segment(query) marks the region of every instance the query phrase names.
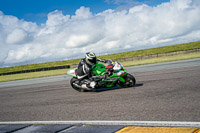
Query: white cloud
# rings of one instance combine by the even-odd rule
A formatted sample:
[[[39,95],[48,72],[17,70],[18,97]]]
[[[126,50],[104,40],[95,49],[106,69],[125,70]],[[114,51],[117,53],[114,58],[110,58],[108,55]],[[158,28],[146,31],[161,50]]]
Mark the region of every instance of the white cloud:
[[[83,46],[90,41],[90,40],[89,36],[85,35],[81,35],[77,36],[75,35],[71,35],[73,36],[70,36],[66,43],[67,46],[72,48],[76,47],[80,47]]]
[[[54,26],[61,25],[67,22],[67,19],[68,21],[70,16],[69,15],[65,16],[63,14],[61,11],[56,10],[54,11],[49,13],[48,15],[48,19],[46,23],[47,26],[49,27]]]
[[[91,12],[90,13],[90,8],[87,8],[83,6],[81,7],[79,8],[81,9],[77,9],[75,13],[75,16],[72,16],[73,19],[80,19],[89,18],[93,16]]]
[[[67,59],[79,57],[84,57],[84,54],[88,51],[92,51],[98,54],[110,52],[117,52],[121,51],[142,49],[173,44],[182,43],[200,40],[200,16],[199,18],[200,10],[200,0],[172,0],[169,2],[163,3],[155,7],[153,7],[143,4],[131,8],[127,10],[118,11],[109,9],[94,15],[88,7],[81,7],[75,11],[75,15],[72,16],[63,14],[62,12],[57,10],[49,13],[46,23],[39,26],[34,23],[21,20],[14,16],[6,15],[0,11],[0,66],[16,65],[41,62]],[[122,2],[118,0],[114,2]]]
[[[8,35],[6,39],[6,43],[11,44],[16,44],[23,43],[23,40],[24,42],[27,36],[27,34],[24,30],[18,29],[16,29],[9,34]]]

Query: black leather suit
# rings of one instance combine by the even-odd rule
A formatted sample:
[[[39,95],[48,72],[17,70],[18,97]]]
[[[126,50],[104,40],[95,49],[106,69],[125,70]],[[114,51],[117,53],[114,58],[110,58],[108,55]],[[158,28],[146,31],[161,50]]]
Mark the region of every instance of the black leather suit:
[[[92,65],[88,64],[85,59],[82,59],[78,65],[77,73],[78,77],[78,79],[88,79],[92,77],[93,76],[92,73]],[[101,62],[106,63],[106,60],[101,59],[97,59],[97,61]]]

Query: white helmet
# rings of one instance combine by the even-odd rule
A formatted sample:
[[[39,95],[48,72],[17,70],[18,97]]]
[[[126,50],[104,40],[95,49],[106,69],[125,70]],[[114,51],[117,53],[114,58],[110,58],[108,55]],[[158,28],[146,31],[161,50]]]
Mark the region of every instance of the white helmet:
[[[97,61],[97,59],[95,53],[91,52],[87,52],[89,53],[86,53],[85,58],[87,63],[91,65],[95,65]]]

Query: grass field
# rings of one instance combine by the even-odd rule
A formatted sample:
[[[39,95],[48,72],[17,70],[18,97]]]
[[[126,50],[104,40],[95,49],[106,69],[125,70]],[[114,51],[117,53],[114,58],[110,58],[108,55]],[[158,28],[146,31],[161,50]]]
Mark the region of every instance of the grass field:
[[[180,60],[191,59],[196,58],[200,58],[200,52],[196,53],[184,54],[179,55],[163,57],[149,59],[139,60],[125,62],[121,62],[122,65],[126,67],[127,66],[131,66],[140,65],[156,63],[163,62],[173,61]],[[25,79],[34,78],[50,76],[61,75],[66,74],[66,71],[69,69],[59,69],[61,70],[56,70],[46,71],[36,72],[28,73],[18,74],[10,75],[0,76],[0,82],[16,80]]]
[[[200,48],[200,41],[196,42],[182,44],[174,45],[162,47],[149,49],[135,51],[125,52],[114,54],[107,55],[101,56],[99,56],[99,58],[104,59],[114,59],[125,58],[129,57],[145,55],[152,54],[163,53],[177,51],[186,50],[191,49]],[[75,60],[70,60],[62,61],[52,62],[44,63],[34,64],[19,66],[12,67],[0,68],[0,73],[3,73],[17,71],[33,69],[48,67],[59,66],[65,65],[78,64],[78,62],[81,60],[79,59],[73,59]]]
[[[182,54],[180,55],[168,56],[156,58],[146,59],[140,60],[136,60],[132,61],[122,62],[122,65],[127,67],[128,66],[134,66],[148,64],[159,63],[163,62],[167,62],[181,60],[192,59],[196,58],[200,58],[200,52],[196,53]]]
[[[58,70],[43,71],[39,72],[23,73],[19,74],[8,75],[0,76],[0,82],[11,81],[15,80],[28,79],[35,78],[44,77],[53,76],[66,74],[66,73],[68,69],[60,69]]]
[[[106,59],[113,59],[126,58],[130,57],[139,56],[153,54],[165,53],[170,52],[179,51],[191,49],[200,48],[200,41],[197,42],[187,43],[175,45],[161,47],[148,49],[134,51],[126,52],[119,53],[115,54],[100,56],[101,58]]]

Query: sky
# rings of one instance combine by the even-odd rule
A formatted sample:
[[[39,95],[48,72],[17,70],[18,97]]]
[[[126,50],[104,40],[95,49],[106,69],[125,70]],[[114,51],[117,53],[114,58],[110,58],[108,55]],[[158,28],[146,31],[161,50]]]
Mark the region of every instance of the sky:
[[[0,9],[4,14],[18,17],[18,19],[23,19],[26,21],[36,22],[38,24],[45,23],[47,18],[48,13],[53,12],[51,11],[59,10],[63,12],[63,14],[74,15],[76,10],[80,8],[82,6],[89,7],[91,12],[95,14],[99,13],[108,9],[120,9],[120,7],[127,7],[136,6],[134,5],[145,3],[152,6],[155,6],[164,2],[168,2],[170,0],[151,0],[147,1],[141,0],[137,1],[129,0],[0,0]]]
[[[126,0],[0,0],[0,67],[4,67],[29,64],[36,63],[71,59],[84,57],[84,54],[89,51],[95,52],[98,55],[114,53],[126,51],[144,49],[163,46],[196,41],[200,41],[200,0],[194,0]]]

